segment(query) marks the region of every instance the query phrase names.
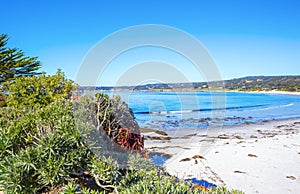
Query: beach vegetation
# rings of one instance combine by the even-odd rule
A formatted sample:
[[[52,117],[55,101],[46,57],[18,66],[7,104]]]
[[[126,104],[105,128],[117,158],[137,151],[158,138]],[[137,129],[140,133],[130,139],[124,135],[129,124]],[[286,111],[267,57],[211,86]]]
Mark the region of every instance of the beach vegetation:
[[[68,99],[72,96],[72,92],[77,86],[70,80],[66,79],[63,73],[59,69],[55,75],[48,76],[44,73],[40,75],[36,76],[22,76],[16,79],[12,82],[4,82],[2,86],[8,94],[6,98],[6,103],[8,107],[13,108],[20,108],[27,107],[37,108],[47,106],[47,105],[60,99]]]
[[[48,76],[44,74],[40,75],[15,78],[13,82],[6,82],[7,96],[7,107],[0,108],[0,192],[9,193],[121,193],[236,193],[222,188],[214,188],[210,189],[199,187],[194,187],[192,183],[184,181],[170,175],[163,169],[157,167],[148,159],[144,158],[143,138],[140,134],[139,127],[135,120],[132,112],[125,103],[121,101],[120,97],[110,97],[105,94],[100,94],[83,96],[77,99],[69,100],[73,90],[77,86],[71,81],[66,79],[62,72],[58,71],[54,76]]]
[[[40,73],[36,71],[41,67],[41,63],[37,60],[37,57],[30,57],[26,56],[22,50],[17,48],[11,48],[7,47],[8,40],[8,36],[5,34],[1,34],[0,37],[0,67],[1,65],[0,74],[0,83],[7,81],[13,80],[18,77],[25,76],[30,76],[39,74]]]
[[[11,48],[7,47],[8,40],[8,36],[5,34],[1,34],[0,37],[0,92],[0,107],[4,106],[6,105],[5,100],[5,96],[6,98],[7,91],[2,87],[4,82],[13,82],[16,78],[24,76],[31,76],[40,74],[41,73],[37,71],[41,67],[41,63],[37,60],[37,57],[32,57],[26,56],[24,52],[20,49],[16,48]]]

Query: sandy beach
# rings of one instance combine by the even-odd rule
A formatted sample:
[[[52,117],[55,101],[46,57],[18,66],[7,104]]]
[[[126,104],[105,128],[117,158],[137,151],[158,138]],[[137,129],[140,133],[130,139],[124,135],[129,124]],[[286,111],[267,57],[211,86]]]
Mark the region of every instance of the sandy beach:
[[[299,96],[300,94],[300,92],[295,92],[281,91],[255,91],[251,92],[248,93],[252,93],[265,94],[273,94],[288,95],[295,95]]]
[[[203,179],[220,186],[225,186],[229,188],[242,190],[246,193],[300,193],[300,119],[291,119],[287,120],[273,121],[236,126],[212,128],[208,130],[198,129],[181,129],[174,131],[169,130],[166,134],[159,134],[155,132],[149,132],[143,133],[145,137],[145,147],[151,151],[155,158],[155,152],[159,155],[166,155],[165,160],[162,160],[162,164],[170,174],[183,179],[188,178],[192,178]],[[158,159],[164,159],[164,157],[158,157]]]

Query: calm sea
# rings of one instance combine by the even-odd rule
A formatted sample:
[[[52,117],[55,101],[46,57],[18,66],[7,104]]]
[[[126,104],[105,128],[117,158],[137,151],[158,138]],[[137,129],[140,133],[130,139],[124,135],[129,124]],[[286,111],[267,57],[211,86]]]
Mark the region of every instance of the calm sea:
[[[300,118],[300,96],[292,95],[268,94],[244,93],[232,92],[228,93],[192,92],[119,92],[117,93],[107,93],[111,96],[116,95],[120,95],[123,101],[127,102],[129,106],[133,111],[137,121],[141,127],[145,127],[161,129],[196,128],[206,128],[212,126],[227,125],[236,125],[248,123],[261,122],[291,118]]]

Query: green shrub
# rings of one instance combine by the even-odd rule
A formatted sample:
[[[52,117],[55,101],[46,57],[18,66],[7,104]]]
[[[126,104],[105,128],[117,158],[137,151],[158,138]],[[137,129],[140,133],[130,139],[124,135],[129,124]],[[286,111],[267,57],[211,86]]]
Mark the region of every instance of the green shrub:
[[[90,116],[86,110],[80,109],[76,114],[83,116],[81,117],[74,117],[74,109],[77,108],[68,101],[60,100],[50,104],[47,106],[35,109],[7,109],[0,109],[0,122],[1,126],[0,137],[1,156],[0,167],[0,189],[8,193],[39,193],[52,190],[60,187],[63,193],[108,193],[112,192],[127,193],[204,193],[200,189],[192,189],[191,184],[179,180],[166,174],[164,170],[159,169],[153,165],[150,161],[143,158],[138,154],[130,154],[130,152],[119,152],[109,153],[116,158],[109,158],[100,152],[103,141],[98,139],[97,145],[90,142],[92,147],[88,146],[84,138],[90,136],[95,138],[94,133],[96,133],[94,125],[90,123],[85,123],[83,117]],[[218,188],[209,192],[215,191],[217,193],[238,193],[234,191],[228,191],[222,188]],[[121,166],[117,159],[129,156],[127,164]]]
[[[52,93],[56,83],[52,82],[55,77],[43,75],[38,77],[17,78],[15,83],[11,83],[8,98],[8,107],[0,108],[0,191],[7,193],[41,193],[52,191],[67,193],[80,193],[84,194],[109,193],[204,193],[199,189],[193,189],[191,184],[170,176],[162,169],[158,169],[150,162],[137,153],[142,149],[142,143],[138,149],[125,150],[123,145],[117,145],[115,138],[119,138],[121,128],[126,136],[125,143],[130,149],[131,143],[126,142],[132,140],[131,131],[139,136],[139,128],[131,111],[125,103],[120,101],[119,97],[111,98],[103,94],[98,94],[94,97],[88,96],[80,98],[72,103],[67,99],[69,94],[68,89],[73,87],[71,82],[66,82],[57,89],[61,92]],[[217,188],[208,192],[225,193],[232,193],[223,188]],[[62,75],[56,75],[56,78],[64,79]],[[125,128],[132,130],[124,132]],[[34,89],[27,90],[34,85]],[[23,81],[29,83],[21,83]],[[32,83],[35,81],[40,83]]]
[[[120,165],[124,165],[124,158],[128,157],[132,150],[138,152],[142,150],[143,146],[143,141],[138,124],[134,119],[132,111],[128,108],[127,104],[121,101],[119,97],[109,98],[108,95],[98,93],[94,96],[84,96],[75,101],[73,101],[74,115],[76,122],[79,126],[79,130],[88,131],[87,136],[84,137],[85,142],[90,145],[93,152],[98,155],[111,156],[118,161]],[[131,129],[130,131],[126,129]]]
[[[8,107],[17,108],[29,107],[38,108],[42,106],[46,106],[52,102],[61,99],[67,99],[71,97],[72,91],[75,87],[73,81],[66,79],[63,73],[59,69],[56,74],[51,76],[47,76],[43,74],[39,76],[24,76],[15,78],[14,82],[6,82],[2,84],[4,90],[9,94],[6,98],[6,103]]]
[[[100,158],[96,156],[95,156],[91,159],[91,163],[89,164],[89,168],[92,175],[96,180],[96,181],[100,181],[111,184],[114,184],[118,178],[118,177],[120,174],[118,171],[118,167],[116,162],[110,157],[106,158],[107,157],[102,157]]]
[[[1,123],[6,126],[0,132],[0,136],[2,140],[9,139],[1,143],[1,153],[2,159],[0,163],[0,184],[7,193],[22,193],[26,191],[27,193],[34,192],[66,183],[70,178],[69,173],[74,171],[77,166],[87,167],[90,152],[81,139],[81,133],[76,129],[72,113],[72,106],[70,102],[66,101],[57,101],[48,106],[40,109],[32,109],[26,113],[24,111],[22,116],[19,115],[14,117],[7,116],[13,119]],[[14,108],[10,111],[14,116]],[[15,123],[15,125],[10,124]]]

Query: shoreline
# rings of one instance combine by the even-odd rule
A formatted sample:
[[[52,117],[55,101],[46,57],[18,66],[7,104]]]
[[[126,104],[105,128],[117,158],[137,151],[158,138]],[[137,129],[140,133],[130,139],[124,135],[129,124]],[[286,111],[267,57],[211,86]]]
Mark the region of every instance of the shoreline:
[[[243,93],[248,93],[252,94],[250,93],[257,94],[267,94],[282,95],[291,95],[300,96],[300,92],[296,92],[282,91],[246,91]],[[234,91],[237,92],[244,92],[242,91]]]
[[[295,118],[257,123],[248,125],[228,126],[206,130],[188,129],[182,129],[171,132],[167,130],[168,135],[163,135],[153,132],[141,133],[145,135],[145,148],[153,152],[157,152],[170,155],[162,163],[170,174],[182,179],[189,178],[203,179],[220,186],[226,186],[233,189],[239,189],[246,193],[300,193],[300,118]],[[148,137],[161,137],[159,138],[150,138]]]
[[[263,91],[249,91],[231,90],[225,89],[213,90],[215,89],[209,90],[210,89],[204,90],[196,90],[192,89],[188,90],[189,89],[179,90],[175,89],[169,90],[162,90],[158,89],[160,90],[112,90],[108,91],[104,90],[98,90],[101,92],[116,92],[120,93],[125,92],[123,93],[132,92],[142,92],[157,93],[161,93],[176,92],[180,93],[199,92],[218,93],[241,93],[266,94],[270,94],[289,95],[294,95],[299,96],[300,94],[300,90],[299,92],[283,91],[279,90]]]
[[[191,127],[187,127],[167,129],[157,129],[154,127],[140,127],[140,130],[142,134],[149,135],[154,135],[156,134],[161,135],[178,137],[188,133],[190,134],[193,133],[197,133],[201,134],[205,133],[209,130],[214,132],[222,130],[223,131],[230,131],[242,129],[243,130],[257,126],[266,125],[264,124],[272,123],[277,124],[275,123],[290,122],[295,121],[296,123],[299,119],[300,121],[300,116],[296,117],[284,118],[268,120],[263,120],[256,122],[250,122],[234,124],[231,125],[213,126],[208,125],[208,127],[200,128]]]

